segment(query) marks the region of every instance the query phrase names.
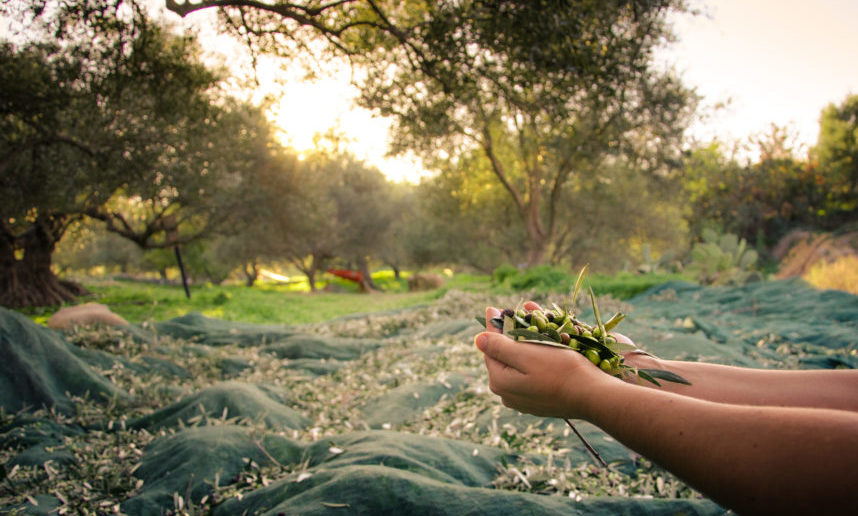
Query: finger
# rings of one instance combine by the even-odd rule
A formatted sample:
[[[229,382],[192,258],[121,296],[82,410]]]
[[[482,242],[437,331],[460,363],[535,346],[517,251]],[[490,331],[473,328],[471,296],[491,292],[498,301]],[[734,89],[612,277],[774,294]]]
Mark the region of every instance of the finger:
[[[508,365],[498,361],[486,355],[485,362],[489,378],[489,387],[492,392],[501,395],[519,388],[522,382],[526,380],[526,375],[520,371]]]
[[[494,307],[486,307],[486,328],[488,332],[501,333],[501,330],[497,328],[491,323],[491,319],[501,316],[501,311]]]
[[[536,310],[542,310],[541,306],[537,303],[532,301],[528,301],[523,304],[524,309],[531,311]]]
[[[476,347],[482,351],[486,356],[515,369],[523,374],[527,374],[532,367],[536,354],[552,350],[538,346],[526,345],[522,345],[499,333],[495,333],[486,332],[478,335],[475,341]]]
[[[635,345],[633,341],[631,339],[624,335],[620,333],[614,332],[610,332],[610,335],[612,335],[616,338],[618,343],[626,344],[631,345]]]

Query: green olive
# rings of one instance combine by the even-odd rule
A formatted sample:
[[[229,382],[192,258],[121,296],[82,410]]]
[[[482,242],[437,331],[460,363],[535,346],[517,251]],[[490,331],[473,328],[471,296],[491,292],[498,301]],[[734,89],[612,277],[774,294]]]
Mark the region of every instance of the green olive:
[[[594,349],[590,348],[585,351],[584,354],[594,365],[600,365],[601,359],[598,352]]]
[[[598,364],[601,369],[607,372],[612,372],[614,368],[609,359],[603,359],[605,360],[601,360],[599,364]]]

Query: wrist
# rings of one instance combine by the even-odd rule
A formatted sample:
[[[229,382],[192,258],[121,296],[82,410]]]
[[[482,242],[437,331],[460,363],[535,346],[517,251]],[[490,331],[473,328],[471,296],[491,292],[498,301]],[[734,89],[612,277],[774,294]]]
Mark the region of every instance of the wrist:
[[[582,393],[584,397],[584,401],[580,408],[581,414],[575,418],[583,419],[595,424],[603,420],[607,412],[613,412],[614,400],[620,400],[624,398],[623,391],[631,385],[616,377],[607,374],[600,371],[599,379],[590,383],[587,392]]]
[[[584,382],[577,382],[569,387],[572,398],[566,406],[573,408],[575,413],[566,416],[575,419],[583,419],[592,422],[605,408],[605,399],[614,397],[613,393],[615,389],[626,385],[623,381],[602,371],[596,367],[588,364],[587,367],[593,367],[592,376]]]

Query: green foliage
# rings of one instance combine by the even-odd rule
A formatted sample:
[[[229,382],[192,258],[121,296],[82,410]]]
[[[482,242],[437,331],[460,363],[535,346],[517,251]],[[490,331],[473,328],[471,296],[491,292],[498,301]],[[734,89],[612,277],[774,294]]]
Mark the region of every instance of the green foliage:
[[[668,251],[664,253],[656,259],[653,255],[652,251],[652,247],[650,243],[646,243],[641,246],[641,259],[635,270],[639,273],[647,274],[654,273],[664,274],[674,272],[682,268],[678,260],[675,252]]]
[[[501,282],[493,275],[491,284],[496,291],[534,291],[539,293],[568,294],[575,283],[578,276],[567,269],[554,266],[535,266],[522,271],[510,266],[504,266],[497,269],[505,279]],[[691,276],[684,274],[659,272],[642,274],[636,274],[629,272],[621,272],[612,274],[588,274],[585,282],[601,295],[609,295],[618,299],[628,299],[637,295],[652,287],[669,281],[688,280]],[[507,270],[512,274],[504,274]]]
[[[822,112],[820,119],[820,130],[817,144],[813,152],[819,161],[820,167],[827,171],[827,177],[830,183],[829,189],[834,211],[844,214],[855,211],[858,206],[858,93],[847,96],[839,105],[830,104]]]
[[[690,278],[687,274],[667,273],[634,274],[629,272],[622,272],[614,274],[592,274],[587,280],[595,292],[611,296],[621,300],[629,299],[644,292],[650,288],[671,281],[686,281]]]
[[[683,204],[677,200],[681,198],[681,185],[669,175],[657,177],[628,163],[615,162],[599,166],[599,171],[576,179],[564,193],[562,202],[558,208],[556,225],[559,232],[551,256],[554,261],[576,269],[576,264],[591,263],[601,271],[616,271],[641,260],[643,249],[648,245],[651,257],[656,254],[662,260],[669,261],[671,252],[685,247],[688,235],[687,226],[683,220]],[[657,272],[655,269],[640,272]]]
[[[605,167],[619,162],[648,179],[638,193],[667,191],[671,167],[679,156],[682,134],[694,111],[695,96],[674,76],[654,66],[650,55],[670,33],[669,15],[687,8],[682,0],[646,2],[458,2],[373,2],[369,5],[333,2],[325,5],[298,2],[273,9],[241,0],[221,9],[223,29],[239,36],[257,50],[286,55],[312,47],[324,54],[345,54],[361,71],[359,103],[394,120],[393,152],[413,151],[441,172],[428,188],[443,190],[446,198],[428,195],[434,205],[423,209],[440,218],[412,228],[414,251],[421,263],[441,263],[439,258],[459,255],[462,262],[488,273],[503,262],[538,264],[562,259],[561,244],[568,245],[569,216],[581,198],[602,207],[594,190],[580,187],[602,179]],[[645,228],[652,217],[639,218],[614,208],[607,218],[590,217],[600,231],[619,221]],[[179,14],[222,5],[212,0],[168,6]],[[667,211],[640,200],[636,210],[663,216]],[[627,235],[639,229],[624,226]],[[330,44],[321,48],[315,38]]]
[[[52,253],[71,223],[85,216],[104,222],[104,227],[144,248],[169,247],[207,235],[228,222],[238,204],[252,201],[253,182],[244,175],[267,150],[272,133],[262,110],[230,98],[220,86],[220,76],[202,62],[202,50],[193,36],[180,36],[147,18],[146,9],[131,0],[83,0],[68,2],[3,4],[1,12],[34,29],[14,44],[0,41],[0,81],[3,103],[0,113],[0,178],[0,212],[0,299],[5,306],[52,304],[72,299],[76,293],[55,279],[50,268]]]
[[[686,268],[686,272],[694,277],[701,283],[707,285],[741,285],[751,281],[757,281],[761,279],[761,274],[753,269],[758,259],[758,254],[754,249],[748,248],[745,239],[740,239],[734,234],[727,234],[719,235],[711,229],[703,231],[703,241],[695,244],[691,253],[691,261]]]
[[[84,220],[71,226],[64,238],[57,245],[53,262],[60,271],[84,272],[101,269],[106,273],[117,272],[125,273],[140,268],[144,253],[134,243],[115,234],[106,231],[102,225],[90,220]]]
[[[422,181],[415,191],[415,203],[409,208],[417,214],[417,219],[407,232],[406,244],[415,266],[439,265],[447,263],[466,265],[487,274],[504,263],[521,263],[525,261],[528,239],[520,217],[508,205],[507,194],[493,181],[490,166],[484,156],[474,151],[456,161],[438,161],[439,173]]]
[[[415,150],[430,162],[444,162],[442,175],[458,174],[440,179],[451,196],[459,199],[458,210],[467,213],[468,202],[491,195],[502,202],[501,209],[478,209],[479,218],[465,217],[455,230],[480,234],[480,242],[500,260],[536,264],[561,258],[558,242],[567,236],[572,223],[566,214],[585,215],[590,212],[576,201],[590,198],[596,206],[600,199],[589,180],[602,177],[606,163],[625,162],[638,171],[665,171],[670,158],[678,156],[678,144],[693,98],[679,82],[650,68],[640,45],[649,46],[667,31],[663,17],[673,8],[681,7],[677,1],[642,5],[574,2],[561,8],[540,2],[513,2],[498,8],[468,3],[428,3],[426,15],[415,27],[417,60],[428,59],[433,67],[417,71],[401,66],[391,75],[388,59],[404,60],[399,54],[410,50],[382,47],[367,39],[365,55],[370,78],[363,84],[363,103],[395,117],[397,136],[396,150]],[[632,222],[638,218],[613,216],[609,219],[590,217],[600,230],[615,222]],[[515,216],[509,225],[496,215]],[[660,191],[664,188],[647,187],[636,191]],[[491,238],[498,228],[507,235]],[[480,265],[486,271],[499,263]],[[487,263],[487,252],[477,254]]]
[[[858,110],[858,96],[848,98],[839,106],[830,105],[821,115],[819,143],[812,151],[810,160],[800,159],[792,146],[789,131],[773,125],[770,133],[754,140],[760,155],[759,161],[742,164],[716,143],[692,151],[686,155],[683,167],[685,195],[688,202],[687,219],[692,239],[701,238],[705,227],[719,232],[732,233],[754,245],[760,252],[773,245],[785,234],[796,228],[832,230],[855,219],[858,202],[858,173],[854,167],[856,128],[858,124],[854,113]]]
[[[492,273],[492,279],[493,283],[502,284],[508,280],[518,275],[520,271],[518,268],[510,264],[504,264],[494,269]]]
[[[540,265],[526,269],[521,273],[510,278],[509,283],[510,287],[517,291],[534,290],[547,292],[568,291],[572,283],[573,278],[568,271],[554,266],[544,265]]]

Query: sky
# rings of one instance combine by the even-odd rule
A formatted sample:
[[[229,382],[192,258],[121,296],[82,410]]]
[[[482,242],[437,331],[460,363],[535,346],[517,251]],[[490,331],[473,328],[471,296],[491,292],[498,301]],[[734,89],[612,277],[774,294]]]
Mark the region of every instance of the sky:
[[[716,138],[727,141],[746,140],[750,136],[768,132],[772,123],[787,127],[795,137],[796,144],[805,148],[816,143],[820,112],[830,103],[839,104],[850,93],[858,94],[858,0],[712,0],[704,4],[694,3],[705,13],[698,16],[684,16],[674,22],[678,40],[661,56],[665,61],[672,62],[687,85],[695,87],[709,105],[730,101],[725,108],[692,127],[692,135],[704,141]]]

